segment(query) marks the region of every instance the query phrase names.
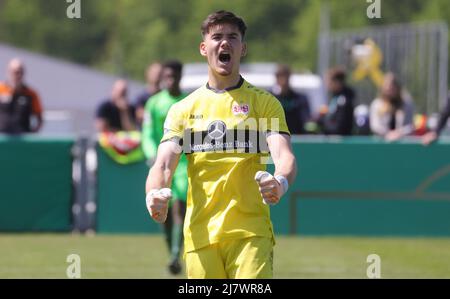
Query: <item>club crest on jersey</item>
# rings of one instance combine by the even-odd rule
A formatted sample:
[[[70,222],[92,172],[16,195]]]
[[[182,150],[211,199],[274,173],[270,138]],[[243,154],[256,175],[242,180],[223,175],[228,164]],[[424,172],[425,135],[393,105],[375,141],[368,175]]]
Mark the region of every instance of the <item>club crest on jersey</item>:
[[[247,104],[240,104],[242,105],[237,104],[233,104],[232,109],[232,113],[235,115],[248,115],[249,111],[249,105]]]

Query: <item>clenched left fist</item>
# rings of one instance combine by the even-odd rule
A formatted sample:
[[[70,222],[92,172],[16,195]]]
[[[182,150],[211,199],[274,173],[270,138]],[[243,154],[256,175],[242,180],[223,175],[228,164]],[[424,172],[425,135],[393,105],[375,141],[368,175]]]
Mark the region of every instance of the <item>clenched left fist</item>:
[[[281,198],[287,191],[288,187],[288,183],[287,179],[283,176],[279,175],[275,177],[269,173],[265,171],[258,171],[255,176],[255,179],[259,186],[259,190],[263,198],[263,202],[266,204],[271,205],[277,204]]]

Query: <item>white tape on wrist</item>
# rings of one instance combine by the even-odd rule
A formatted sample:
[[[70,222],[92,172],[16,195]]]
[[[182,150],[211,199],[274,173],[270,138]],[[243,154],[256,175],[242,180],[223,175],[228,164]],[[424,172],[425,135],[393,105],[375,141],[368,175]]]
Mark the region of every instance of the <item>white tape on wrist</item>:
[[[166,198],[170,199],[172,197],[172,193],[170,188],[163,188],[159,190],[160,195],[161,195]]]
[[[275,175],[275,178],[280,184],[283,188],[283,196],[286,193],[289,187],[289,183],[287,179],[285,177],[281,175],[277,175],[276,177]]]
[[[172,193],[170,188],[163,188],[161,189],[152,189],[147,193],[146,198],[146,203],[147,207],[149,205],[152,198],[153,197],[158,194],[159,195],[163,196],[165,198],[169,199],[172,197]]]

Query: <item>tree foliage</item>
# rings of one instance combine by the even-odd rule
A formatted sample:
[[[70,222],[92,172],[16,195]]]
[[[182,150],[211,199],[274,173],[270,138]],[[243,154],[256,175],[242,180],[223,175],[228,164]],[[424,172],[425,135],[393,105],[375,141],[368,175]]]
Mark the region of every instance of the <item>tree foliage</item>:
[[[80,63],[93,66],[116,74],[125,75],[140,79],[147,64],[152,61],[177,58],[185,62],[199,62],[204,60],[198,53],[198,45],[201,41],[200,24],[210,12],[220,9],[231,10],[243,17],[249,27],[246,39],[249,49],[249,53],[245,60],[251,62],[275,61],[289,63],[295,68],[316,71],[321,12],[327,6],[329,10],[331,30],[385,24],[432,20],[441,20],[448,21],[450,17],[450,7],[445,0],[380,0],[382,4],[382,19],[368,19],[366,15],[367,1],[362,0],[185,0],[81,0],[82,19],[70,19],[66,17],[67,2],[60,0],[0,0],[0,41]]]

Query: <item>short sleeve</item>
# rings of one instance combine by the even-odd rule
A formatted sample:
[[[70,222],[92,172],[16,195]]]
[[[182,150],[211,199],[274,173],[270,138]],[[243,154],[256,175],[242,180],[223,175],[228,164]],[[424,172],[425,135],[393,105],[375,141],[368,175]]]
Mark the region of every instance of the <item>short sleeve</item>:
[[[108,106],[107,102],[102,102],[98,107],[96,113],[96,117],[99,118],[107,118],[108,116]]]
[[[164,130],[163,135],[161,142],[171,140],[175,140],[179,141],[183,139],[184,129],[184,125],[185,121],[183,112],[180,110],[180,106],[178,103],[171,106],[168,113],[163,126]]]
[[[260,130],[267,132],[278,133],[290,135],[285,116],[284,110],[280,102],[272,95],[268,95],[267,99],[265,99],[266,102],[260,115]]]

